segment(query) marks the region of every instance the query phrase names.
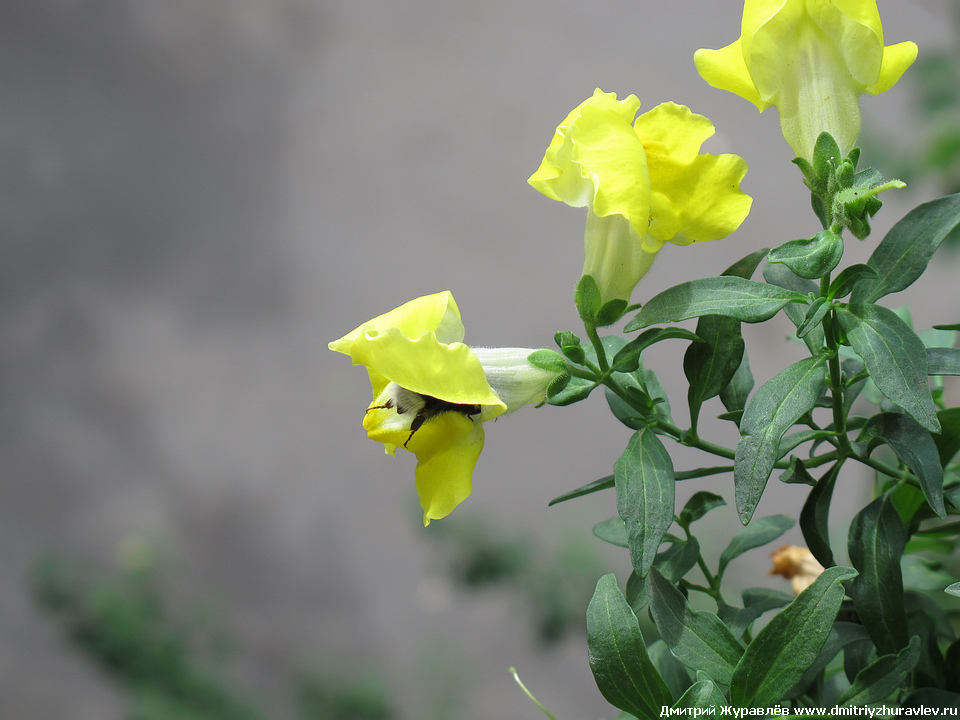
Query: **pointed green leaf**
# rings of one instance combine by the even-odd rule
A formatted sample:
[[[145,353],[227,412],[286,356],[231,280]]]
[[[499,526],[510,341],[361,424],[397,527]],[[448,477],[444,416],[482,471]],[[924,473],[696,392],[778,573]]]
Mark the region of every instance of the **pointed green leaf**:
[[[697,563],[700,556],[700,545],[694,536],[687,540],[672,543],[667,549],[657,554],[653,566],[668,580],[673,583],[679,582]]]
[[[953,583],[945,588],[944,592],[955,596],[960,597],[960,581]]]
[[[584,323],[591,326],[596,326],[601,307],[601,295],[599,287],[595,279],[589,275],[583,275],[575,287],[575,303],[579,314]]]
[[[651,428],[643,428],[632,436],[623,454],[615,464],[614,473],[618,511],[626,526],[633,569],[641,577],[645,577],[654,560],[663,535],[672,523],[674,514],[675,482],[672,460],[662,443]]]
[[[691,344],[686,350],[683,360],[683,369],[689,384],[688,393],[688,402],[692,428],[696,429],[698,415],[703,402],[718,395],[730,383],[741,364],[745,347],[740,328],[740,322],[736,319],[714,315],[701,317],[698,322],[696,333],[704,342]]]
[[[724,604],[720,606],[718,613],[735,637],[741,637],[748,626],[759,617],[770,610],[782,607],[788,604],[793,600],[793,596],[780,591],[767,588],[746,588],[742,593],[745,608],[740,608]]]
[[[718,276],[691,281],[671,287],[649,300],[625,328],[627,332],[656,324],[670,323],[707,315],[721,315],[734,318],[743,322],[755,323],[768,319],[789,303],[807,303],[807,296],[764,283],[747,280],[736,276]]]
[[[643,332],[636,338],[628,343],[618,351],[611,362],[611,368],[616,372],[632,372],[638,369],[641,352],[654,343],[673,338],[688,340],[695,343],[701,342],[701,338],[697,334],[682,328],[655,328]]]
[[[828,299],[841,299],[850,293],[857,282],[864,279],[873,278],[877,276],[876,270],[865,264],[856,264],[846,268],[838,274],[836,278],[830,283],[827,294]]]
[[[933,432],[939,432],[936,410],[927,381],[926,350],[921,340],[894,312],[881,306],[866,304],[849,306],[838,310],[837,317],[850,343],[863,360],[878,388],[892,401],[901,407],[924,427]]]
[[[587,637],[590,666],[599,690],[606,700],[616,707],[632,714],[641,720],[657,718],[662,706],[671,705],[673,701],[668,689],[648,656],[637,618],[619,588],[613,573],[601,577],[587,611]]]
[[[960,375],[960,348],[927,348],[927,369],[928,375]]]
[[[744,351],[740,365],[731,380],[720,394],[720,398],[725,408],[731,413],[742,412],[754,386],[754,379],[750,367],[747,353]]]
[[[772,618],[750,643],[734,671],[730,688],[731,704],[737,707],[771,707],[785,697],[802,678],[807,668],[815,661],[830,633],[844,596],[843,582],[855,576],[857,572],[851,568],[836,566],[827,569],[787,607]]]
[[[576,489],[563,494],[551,500],[547,505],[550,506],[563,502],[590,494],[602,490],[614,488],[614,475],[609,475],[587,484]]]
[[[893,226],[874,251],[867,264],[877,272],[877,278],[863,278],[854,288],[852,299],[853,303],[871,303],[886,295],[903,290],[920,277],[942,240],[960,221],[960,193],[940,198],[923,204],[915,208]]]
[[[934,439],[937,445],[942,466],[946,467],[960,449],[960,407],[956,408],[949,408],[938,413],[938,419],[941,424],[941,432],[934,435]]]
[[[759,501],[779,455],[779,443],[785,432],[802,416],[814,407],[824,387],[826,359],[823,355],[802,360],[790,366],[759,388],[749,402],[740,423],[741,437],[736,448],[734,477],[738,510],[742,524],[748,524]]]
[[[896,654],[882,655],[858,673],[852,685],[841,695],[836,704],[840,706],[863,706],[882,701],[899,687],[907,675],[916,665],[920,655],[920,642],[918,636],[913,636],[906,647]]]
[[[709,678],[704,676],[704,679],[700,680],[689,687],[674,705],[675,709],[686,708],[714,709],[712,715],[715,717],[719,715],[719,708],[728,705],[725,697],[715,683]]]
[[[622,547],[628,547],[628,541],[625,527],[622,519],[619,516],[596,523],[592,529],[593,534],[598,538],[610,544]]]
[[[813,238],[788,241],[770,251],[768,255],[769,262],[783,264],[800,277],[811,279],[819,278],[833,270],[839,263],[843,256],[844,245],[840,236],[828,229],[824,229]]]
[[[729,684],[733,670],[743,653],[743,648],[719,618],[714,613],[694,610],[676,587],[654,568],[649,575],[650,591],[650,606],[653,617],[662,638],[675,656],[689,668],[704,672],[721,684]]]
[[[679,515],[679,522],[681,526],[686,527],[703,517],[707,512],[727,504],[723,497],[708,491],[698,491],[691,497],[684,506]]]
[[[869,637],[863,627],[855,623],[838,621],[835,622],[828,638],[814,662],[807,669],[801,679],[785,699],[795,699],[804,694],[817,680],[825,668],[838,653],[849,645],[859,644],[870,645]]]
[[[840,465],[836,462],[813,488],[808,495],[800,514],[800,525],[803,536],[808,548],[820,564],[825,567],[829,567],[835,564],[829,538],[828,525],[830,504]]]
[[[797,336],[803,338],[815,328],[820,326],[824,316],[831,310],[832,306],[829,300],[823,297],[817,297],[808,307],[803,319],[797,329]]]
[[[722,575],[728,563],[748,550],[765,545],[781,536],[795,524],[795,519],[788,515],[773,515],[758,518],[742,529],[734,537],[722,553],[719,560],[718,574]]]
[[[879,443],[886,443],[903,463],[912,470],[917,477],[928,503],[937,515],[943,518],[946,514],[943,496],[943,472],[937,446],[931,434],[910,417],[898,412],[884,412],[871,417],[858,436],[857,443],[865,445],[866,455]]]
[[[816,296],[819,291],[817,286],[809,280],[799,277],[784,265],[774,264],[766,264],[763,270],[764,278],[770,283],[808,296],[812,294]],[[802,339],[807,346],[811,354],[819,353],[825,342],[822,326],[812,325]],[[784,312],[794,325],[800,327],[806,315],[807,308],[799,304],[792,303],[784,306]]]
[[[848,538],[848,551],[852,564],[860,573],[849,589],[860,619],[881,654],[896,653],[907,645],[907,626],[904,606],[903,585],[900,563],[907,537],[905,529],[889,495],[885,494],[872,502],[857,514],[850,526]]]

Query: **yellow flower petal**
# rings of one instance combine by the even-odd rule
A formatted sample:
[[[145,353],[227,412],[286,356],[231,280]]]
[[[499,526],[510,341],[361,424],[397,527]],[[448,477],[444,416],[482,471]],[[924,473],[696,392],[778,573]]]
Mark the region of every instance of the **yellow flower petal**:
[[[915,43],[907,41],[892,45],[884,48],[882,63],[878,80],[865,88],[865,92],[874,95],[887,91],[895,84],[916,59],[918,54],[918,48]]]
[[[413,392],[434,397],[450,403],[491,406],[492,417],[506,411],[506,406],[491,389],[482,366],[469,347],[461,343],[442,344],[433,333],[425,332],[413,340],[395,327],[388,327],[379,332],[368,331],[352,343],[352,356],[354,364],[363,364],[371,371]]]
[[[463,342],[464,331],[458,306],[449,290],[414,299],[395,309],[369,320],[339,339],[328,344],[331,350],[350,355],[352,344],[368,331],[381,331],[388,328],[395,328],[408,337],[413,338],[419,337],[425,331],[435,332],[442,342]]]
[[[428,421],[415,433],[407,447],[417,454],[416,487],[424,513],[424,526],[429,525],[430,521],[445,517],[472,492],[472,473],[484,444],[484,433],[482,424],[455,412],[448,412]]]

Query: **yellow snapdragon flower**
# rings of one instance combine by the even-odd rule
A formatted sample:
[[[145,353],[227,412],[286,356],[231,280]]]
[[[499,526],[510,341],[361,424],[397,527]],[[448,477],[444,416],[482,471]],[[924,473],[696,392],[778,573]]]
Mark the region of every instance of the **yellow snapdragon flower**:
[[[583,275],[591,275],[598,282],[602,303],[614,299],[628,299],[665,242],[683,245],[722,238],[732,233],[746,218],[753,200],[738,189],[748,167],[743,159],[735,155],[699,154],[702,143],[716,131],[709,120],[674,102],[663,103],[636,118],[641,103],[633,94],[618,102],[616,94],[596,89],[593,95],[574,109],[558,127],[538,170],[528,180],[543,195],[576,207],[588,207]]]
[[[547,387],[559,374],[531,365],[526,359],[535,350],[523,348],[471,348],[463,344],[464,330],[460,313],[452,294],[446,291],[415,299],[367,322],[329,345],[330,349],[350,356],[353,363],[366,366],[374,395],[362,422],[370,438],[383,443],[388,454],[393,455],[398,447],[414,453],[417,457],[416,484],[424,514],[424,524],[447,515],[472,492],[472,472],[485,442],[482,422],[512,411],[525,404],[543,402]]]
[[[876,95],[891,88],[917,57],[917,45],[909,41],[886,46],[876,0],[745,0],[740,39],[719,50],[700,49],[695,54],[696,67],[703,78],[713,86],[735,93],[754,103],[761,112],[774,104],[778,108],[784,137],[799,157],[810,162],[817,137],[824,131],[829,132],[837,142],[844,157],[854,146],[860,130],[859,96],[864,93]]]

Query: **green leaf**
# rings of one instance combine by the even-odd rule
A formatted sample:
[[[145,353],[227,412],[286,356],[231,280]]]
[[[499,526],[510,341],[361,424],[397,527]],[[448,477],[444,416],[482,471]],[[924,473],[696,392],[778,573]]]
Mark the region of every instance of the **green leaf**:
[[[549,501],[548,506],[552,506],[556,504],[587,495],[602,490],[610,489],[614,487],[614,475],[609,475],[587,484],[576,489],[563,494]]]
[[[731,382],[741,363],[744,354],[745,344],[741,335],[740,322],[736,319],[714,315],[699,317],[696,332],[703,342],[691,344],[686,350],[683,360],[683,370],[689,383],[688,400],[692,430],[696,430],[699,413],[703,402],[718,395]]]
[[[697,563],[700,556],[700,547],[696,538],[692,537],[688,540],[671,543],[668,548],[657,555],[653,565],[666,579],[673,583],[679,582]]]
[[[927,348],[927,369],[928,375],[960,375],[960,349],[956,348]]]
[[[656,342],[672,338],[685,339],[695,343],[703,342],[697,334],[682,328],[653,328],[642,333],[636,338],[628,343],[618,351],[611,362],[611,369],[616,372],[632,372],[638,369],[642,351]]]
[[[671,323],[706,315],[721,315],[734,318],[743,322],[755,323],[768,319],[789,303],[807,303],[807,296],[767,284],[748,280],[734,276],[719,276],[690,281],[670,288],[652,298],[624,328],[627,332],[656,324]]]
[[[946,515],[943,496],[943,472],[936,443],[930,433],[909,416],[896,412],[884,412],[871,417],[858,436],[857,443],[865,446],[865,457],[877,444],[886,443],[895,452],[897,456],[917,477],[928,503],[935,513],[942,518]]]
[[[608,301],[601,306],[597,314],[596,319],[597,327],[603,327],[611,325],[617,322],[625,314],[628,304],[628,300],[617,298]]]
[[[653,617],[662,638],[675,656],[689,668],[704,672],[721,684],[729,684],[733,671],[743,652],[743,648],[719,618],[714,613],[694,610],[676,587],[662,576],[657,570],[652,569],[649,576],[650,590],[650,606]]]
[[[740,364],[732,379],[720,393],[720,398],[725,408],[731,413],[735,413],[744,409],[750,393],[754,386],[754,379],[750,367],[748,357],[745,350]],[[736,423],[739,425],[739,418]]]
[[[939,452],[941,466],[946,467],[960,449],[960,408],[949,408],[938,413],[938,419],[941,424],[941,432],[933,436]]]
[[[872,502],[857,514],[851,524],[848,537],[848,551],[852,564],[860,573],[850,587],[849,591],[862,624],[866,628],[879,652],[883,654],[896,653],[907,645],[907,626],[904,607],[903,586],[900,562],[907,538],[905,529],[889,495],[885,494]]]
[[[618,516],[596,523],[592,529],[593,534],[598,538],[610,544],[621,547],[629,547],[626,530],[622,519]]]
[[[694,522],[700,519],[709,511],[727,504],[723,497],[708,491],[698,491],[689,499],[679,514],[679,524],[683,527],[687,528]]]
[[[852,685],[841,695],[836,704],[840,706],[863,706],[882,701],[897,689],[907,675],[917,663],[920,653],[920,640],[915,636],[910,639],[909,644],[898,653],[882,655],[858,673]]]
[[[865,264],[856,264],[846,268],[838,274],[836,278],[832,281],[828,289],[827,296],[830,300],[843,298],[852,291],[857,282],[863,279],[873,278],[877,276],[877,271]]]
[[[944,592],[954,596],[960,597],[960,580],[944,588]]]
[[[764,260],[770,248],[761,248],[753,252],[742,258],[727,268],[721,275],[728,276],[735,276],[747,279],[751,277],[760,263]]]
[[[579,314],[585,325],[598,326],[598,318],[601,308],[601,294],[596,280],[591,275],[583,275],[575,287],[575,303]]]
[[[930,709],[960,708],[960,693],[942,690],[930,687],[925,687],[913,691],[902,700],[900,706],[905,711],[909,710],[914,715],[926,714]]]
[[[788,695],[786,699],[795,699],[804,694],[816,681],[825,668],[838,653],[849,645],[870,645],[869,637],[864,628],[856,623],[837,621],[833,625],[829,636],[816,659],[806,670],[802,678]]]
[[[737,707],[772,707],[785,697],[802,678],[806,670],[817,658],[830,633],[844,596],[843,582],[855,576],[857,572],[851,568],[836,566],[827,569],[787,607],[772,618],[750,643],[734,671],[730,688],[731,704]]]
[[[741,436],[736,449],[734,478],[738,511],[742,523],[747,525],[759,501],[779,455],[779,443],[784,434],[797,420],[814,407],[824,387],[826,357],[818,356],[802,360],[790,366],[759,388],[748,403],[740,424]]]
[[[836,463],[820,479],[810,492],[804,504],[800,514],[800,527],[807,547],[821,565],[828,567],[835,565],[828,530],[829,511],[834,488],[840,467],[840,463]]]
[[[751,623],[762,615],[770,610],[785,606],[793,600],[793,596],[780,591],[767,588],[747,588],[743,590],[742,595],[745,607],[739,608],[724,604],[719,607],[719,614],[735,637],[740,637]]]
[[[874,251],[867,264],[878,272],[876,278],[865,278],[856,284],[852,298],[853,303],[871,303],[886,295],[903,290],[920,277],[939,245],[946,236],[960,221],[960,193],[943,197],[923,204],[915,208],[893,226]]]
[[[817,295],[819,291],[816,285],[809,280],[798,277],[784,265],[768,264],[763,269],[764,278],[771,284],[806,295]],[[814,325],[808,331],[802,339],[812,355],[818,354],[825,343],[823,327]],[[802,324],[806,314],[807,308],[798,304],[792,303],[785,306],[784,311],[793,324],[798,327]]]
[[[838,309],[837,316],[850,344],[863,360],[867,369],[880,391],[931,432],[938,432],[940,428],[936,416],[936,410],[927,381],[926,350],[921,340],[892,310],[872,304],[852,305]]]
[[[574,376],[571,376],[569,380],[563,388],[548,398],[547,403],[556,406],[566,406],[580,401],[586,398],[597,387],[597,383],[591,380]]]
[[[718,708],[728,705],[724,696],[712,679],[706,678],[697,682],[690,686],[673,706],[677,709],[684,708],[714,709],[713,717],[719,715]]]
[[[675,485],[673,465],[670,456],[652,429],[644,428],[633,434],[623,454],[615,464],[614,472],[618,511],[626,526],[631,558],[634,570],[640,577],[645,577],[654,560],[663,535],[672,523],[674,512]]]
[[[599,690],[606,700],[616,707],[632,714],[641,720],[657,718],[662,706],[672,704],[673,700],[665,684],[648,656],[637,618],[619,588],[613,573],[601,577],[587,611],[587,637],[590,666]]]
[[[802,339],[815,328],[821,326],[821,322],[823,318],[832,308],[831,302],[826,298],[822,297],[818,297],[809,305],[805,314],[800,324],[797,328],[797,336]]]
[[[839,263],[843,256],[844,245],[840,236],[828,229],[824,229],[813,238],[789,241],[771,250],[768,256],[768,262],[787,265],[797,276],[809,279],[819,278],[833,270]]]
[[[568,372],[568,367],[566,362],[562,356],[555,351],[548,349],[540,349],[533,352],[527,356],[527,362],[534,366],[549,372],[560,374]]]
[[[567,331],[558,331],[554,337],[556,343],[565,357],[566,357],[576,364],[582,364],[584,359],[585,355],[581,340],[574,333]]]
[[[721,555],[719,560],[718,575],[722,575],[730,561],[749,550],[766,544],[781,536],[795,524],[795,519],[787,515],[773,515],[758,518],[742,529],[730,542]]]

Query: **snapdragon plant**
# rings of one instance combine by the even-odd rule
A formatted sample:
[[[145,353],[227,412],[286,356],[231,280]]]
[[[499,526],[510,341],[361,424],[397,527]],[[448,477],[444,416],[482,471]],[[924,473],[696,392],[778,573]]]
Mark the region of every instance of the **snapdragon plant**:
[[[752,251],[714,277],[692,279],[636,304],[633,294],[662,246],[721,240],[739,228],[753,201],[739,189],[747,165],[738,155],[702,155],[700,145],[715,131],[711,122],[682,105],[666,102],[638,116],[640,100],[598,90],[563,119],[529,184],[551,199],[587,210],[583,272],[573,295],[584,331],[556,333],[557,349],[474,350],[464,344],[458,309],[449,294],[423,297],[357,328],[330,346],[369,368],[374,396],[363,423],[373,439],[414,452],[425,522],[441,518],[466,498],[483,441],[482,422],[527,404],[570,405],[602,388],[614,418],[635,431],[609,475],[552,500],[557,503],[612,489],[618,514],[596,525],[593,534],[630,552],[630,577],[603,576],[586,611],[588,656],[599,690],[625,720],[701,714],[734,716],[845,715],[860,707],[882,717],[960,707],[960,611],[957,555],[960,507],[960,408],[947,406],[942,377],[960,374],[956,316],[918,335],[904,312],[888,308],[889,297],[918,281],[943,239],[960,221],[960,194],[930,201],[908,212],[879,242],[871,237],[871,220],[881,208],[881,194],[904,186],[859,163],[860,95],[888,91],[916,58],[917,47],[909,42],[886,46],[875,0],[745,0],[741,38],[721,50],[699,50],[696,67],[710,84],[748,98],[762,111],[775,105],[800,178],[809,190],[814,218],[805,237]],[[762,323],[783,312],[809,353],[757,387],[752,376],[741,324]],[[791,579],[795,594],[749,587],[736,599],[722,583],[729,563],[747,550],[773,542],[798,521],[807,547],[785,547],[774,554],[774,571]],[[646,348],[665,340],[687,344],[683,359],[689,426],[678,425],[670,410],[673,398],[644,360]],[[875,477],[874,498],[854,516],[845,542],[850,566],[837,564],[838,542],[828,531],[832,496],[860,473]],[[696,523],[731,498],[742,524],[712,566],[703,554]],[[755,510],[772,479],[810,487],[798,516],[755,517]],[[717,441],[701,418],[706,403],[717,397],[725,408],[718,421],[737,427],[735,446]],[[670,456],[676,444],[703,452],[703,466],[679,471]],[[867,263],[843,265],[848,237],[875,244]],[[704,478],[712,484],[677,508],[675,486]],[[649,612],[660,638],[643,638],[638,616]],[[926,588],[911,587],[903,568],[924,568]],[[622,333],[605,334],[606,328],[625,322]],[[731,479],[722,493],[716,476]]]

